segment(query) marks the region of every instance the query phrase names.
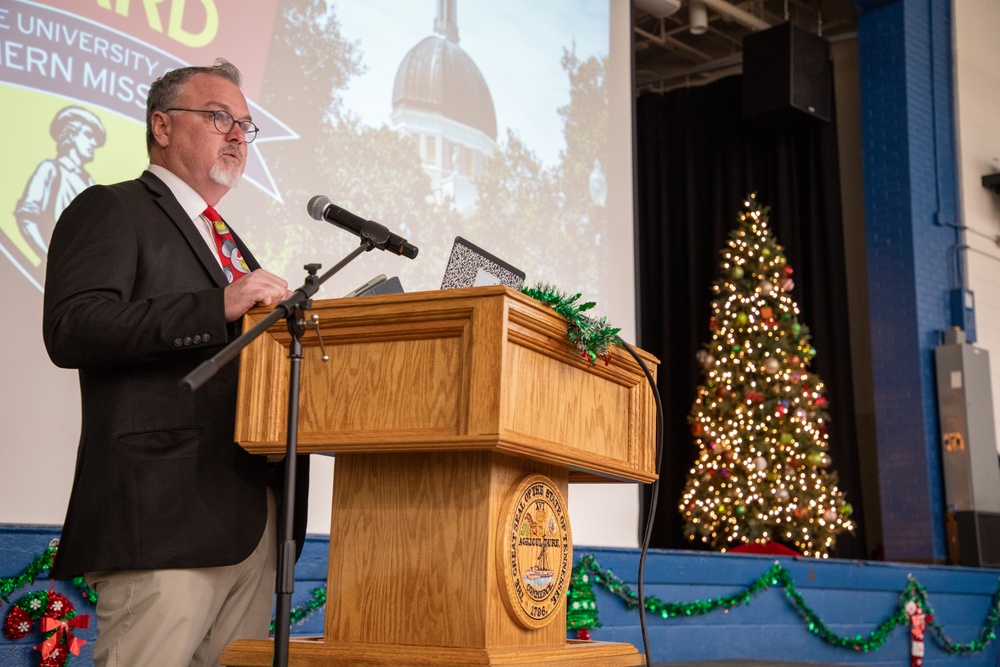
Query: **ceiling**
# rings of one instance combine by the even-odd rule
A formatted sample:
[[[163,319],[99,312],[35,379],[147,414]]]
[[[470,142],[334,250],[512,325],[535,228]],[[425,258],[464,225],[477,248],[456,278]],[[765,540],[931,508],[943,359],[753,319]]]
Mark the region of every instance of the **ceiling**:
[[[832,42],[854,37],[856,28],[856,18],[860,10],[850,0],[703,0],[707,17],[707,27],[702,34],[691,34],[692,0],[635,0],[633,20],[636,92],[663,92],[677,87],[703,84],[741,71],[742,38],[747,34],[789,21]],[[661,13],[676,9],[670,16],[659,18],[642,7]],[[697,20],[698,10],[697,5],[693,13]]]

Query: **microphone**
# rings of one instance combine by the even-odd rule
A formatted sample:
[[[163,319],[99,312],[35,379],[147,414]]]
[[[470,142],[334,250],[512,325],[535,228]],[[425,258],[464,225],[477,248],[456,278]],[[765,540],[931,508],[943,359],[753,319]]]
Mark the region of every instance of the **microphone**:
[[[399,236],[390,232],[385,226],[375,221],[367,220],[333,204],[327,196],[318,195],[311,198],[307,206],[308,213],[314,220],[324,220],[358,236],[373,247],[412,259],[416,257],[419,249]]]

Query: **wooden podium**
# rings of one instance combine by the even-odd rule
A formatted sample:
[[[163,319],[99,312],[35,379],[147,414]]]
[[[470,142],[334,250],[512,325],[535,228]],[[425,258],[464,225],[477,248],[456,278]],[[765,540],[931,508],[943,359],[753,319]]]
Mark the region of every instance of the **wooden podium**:
[[[626,351],[614,348],[610,363],[591,365],[566,340],[566,321],[551,309],[513,290],[501,286],[317,301],[307,317],[317,318],[304,335],[298,452],[335,454],[327,596],[323,637],[290,640],[290,666],[394,666],[551,665],[613,667],[644,664],[644,658],[632,644],[566,640],[566,594],[572,563],[572,540],[564,501],[571,481],[654,481],[655,402],[641,369]],[[243,351],[236,439],[251,453],[272,454],[285,452],[289,333],[281,321]],[[274,641],[238,640],[226,647],[221,664],[233,667],[270,667]],[[324,364],[317,329],[330,360]],[[251,312],[249,326],[267,314]],[[652,370],[657,359],[640,352]]]

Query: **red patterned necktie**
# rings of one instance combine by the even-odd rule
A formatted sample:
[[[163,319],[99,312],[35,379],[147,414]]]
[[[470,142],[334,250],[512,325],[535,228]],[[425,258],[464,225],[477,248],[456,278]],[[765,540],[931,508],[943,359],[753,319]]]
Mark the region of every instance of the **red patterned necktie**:
[[[202,213],[212,224],[214,241],[227,279],[230,284],[249,273],[249,269],[233,239],[228,227],[214,208],[210,206]]]

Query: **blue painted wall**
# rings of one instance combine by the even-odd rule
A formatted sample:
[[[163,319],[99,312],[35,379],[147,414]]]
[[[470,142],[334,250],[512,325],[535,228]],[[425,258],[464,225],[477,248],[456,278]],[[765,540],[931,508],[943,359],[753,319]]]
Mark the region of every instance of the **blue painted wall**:
[[[997,589],[1000,571],[936,566],[908,566],[883,563],[781,558],[806,602],[832,631],[843,636],[868,635],[897,608],[899,595],[911,574],[926,588],[938,622],[954,641],[966,643],[977,638]],[[813,635],[778,588],[769,589],[727,613],[719,611],[695,618],[648,618],[651,653],[656,662],[753,659],[831,664],[900,666],[909,664],[908,628],[898,626],[879,650],[865,655],[830,645]],[[659,550],[649,553],[646,569],[646,595],[667,602],[691,602],[740,592],[775,563],[773,557]],[[0,526],[0,578],[16,577],[59,533],[55,527]],[[627,609],[622,600],[594,584],[601,627],[591,631],[593,640],[631,643],[643,650],[638,611]],[[304,609],[315,590],[325,588],[328,539],[311,535],[297,565],[293,609]],[[593,555],[603,570],[608,570],[635,590],[639,553],[633,549],[590,548],[578,545],[574,556]],[[926,667],[994,667],[1000,659],[1000,642],[992,642],[985,651],[967,656],[951,656],[927,639]],[[37,667],[40,655],[32,648],[42,640],[37,628],[27,637],[16,642],[0,637],[0,665],[7,667]],[[91,614],[91,627],[75,634],[87,641],[79,657],[71,657],[69,667],[92,667],[92,644],[96,631],[93,609],[68,582],[59,582],[55,589],[69,598],[80,614]],[[293,636],[322,635],[322,608],[292,629]],[[30,590],[47,590],[52,582],[42,580],[13,592],[1,609],[4,619],[11,605]]]
[[[885,559],[939,563],[945,559],[944,505],[932,352],[951,323],[948,303],[949,290],[959,286],[952,269],[955,247],[958,242],[955,173],[956,155],[953,129],[951,15],[951,0],[900,0],[873,4],[858,19],[865,207],[867,229],[871,335],[880,493]]]

